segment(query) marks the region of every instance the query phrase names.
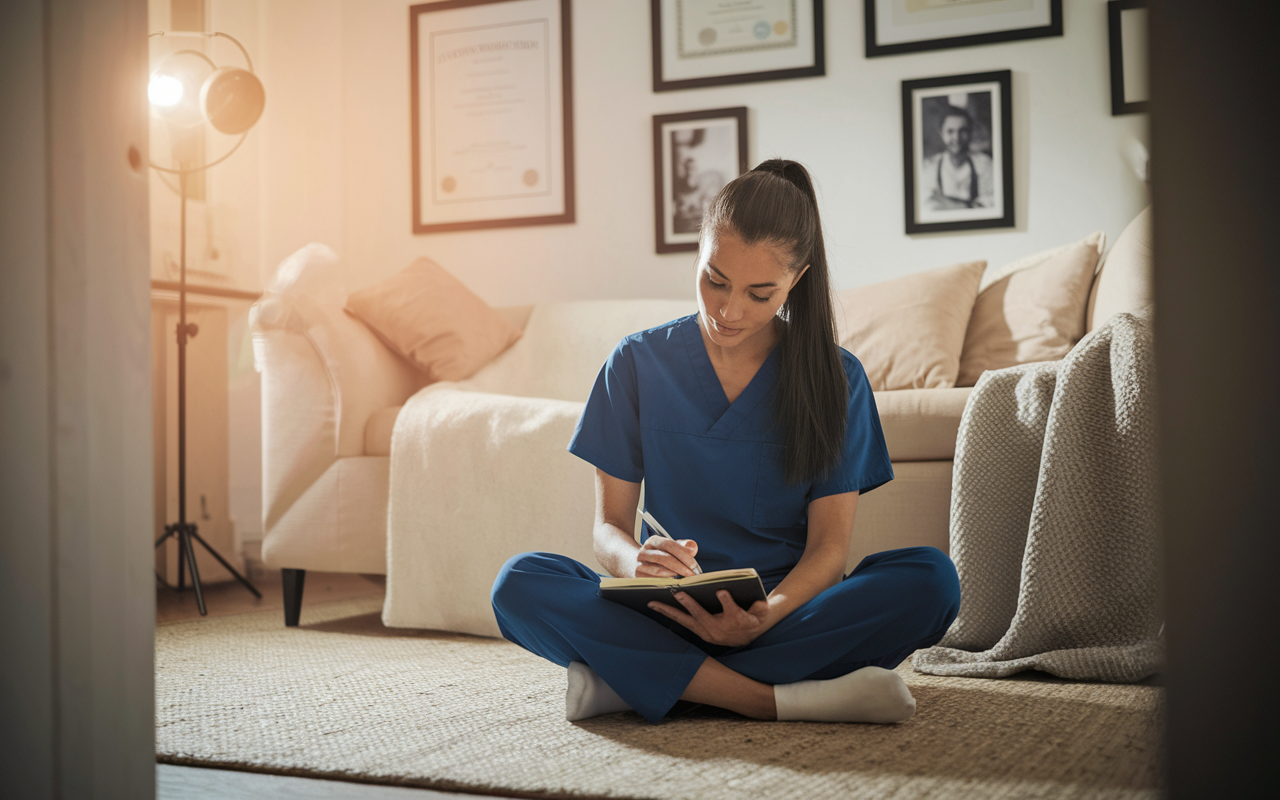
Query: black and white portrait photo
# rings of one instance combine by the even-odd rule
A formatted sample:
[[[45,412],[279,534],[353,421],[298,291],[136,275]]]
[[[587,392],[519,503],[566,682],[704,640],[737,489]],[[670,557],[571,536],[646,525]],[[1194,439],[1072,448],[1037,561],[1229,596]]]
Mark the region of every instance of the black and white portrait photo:
[[[1012,150],[1010,138],[1010,71],[903,82],[904,148],[904,173],[906,202],[906,228],[908,233],[1013,226],[1012,179]]]
[[[696,250],[703,213],[722,187],[746,170],[746,108],[732,108],[708,111],[654,116],[654,133],[656,248],[658,253]]]

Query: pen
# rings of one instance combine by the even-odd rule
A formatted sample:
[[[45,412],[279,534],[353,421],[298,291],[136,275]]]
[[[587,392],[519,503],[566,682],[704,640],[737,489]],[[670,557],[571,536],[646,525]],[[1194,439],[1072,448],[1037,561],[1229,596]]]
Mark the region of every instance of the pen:
[[[661,536],[674,541],[674,537],[670,535],[656,519],[646,510],[641,510],[641,516],[650,526],[653,531]],[[703,574],[700,568],[695,562],[692,568],[695,574]]]

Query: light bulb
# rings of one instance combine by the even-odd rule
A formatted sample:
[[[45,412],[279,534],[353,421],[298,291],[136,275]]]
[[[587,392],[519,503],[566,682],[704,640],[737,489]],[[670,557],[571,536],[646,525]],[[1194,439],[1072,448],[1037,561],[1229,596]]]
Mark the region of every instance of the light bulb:
[[[151,79],[148,86],[148,98],[153,105],[168,107],[175,105],[182,99],[184,92],[182,83],[176,78],[168,75],[156,74]]]

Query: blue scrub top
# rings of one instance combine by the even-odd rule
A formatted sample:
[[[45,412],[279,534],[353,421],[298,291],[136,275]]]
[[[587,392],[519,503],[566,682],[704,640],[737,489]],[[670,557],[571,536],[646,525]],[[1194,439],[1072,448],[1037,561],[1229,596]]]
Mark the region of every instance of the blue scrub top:
[[[674,537],[695,539],[699,547],[697,558],[704,571],[755,567],[769,591],[797,564],[806,544],[808,502],[824,496],[854,491],[865,493],[894,478],[870,384],[859,361],[849,351],[840,350],[850,387],[843,455],[829,475],[818,481],[788,484],[784,478],[785,433],[775,422],[774,396],[779,370],[779,353],[776,347],[738,398],[730,405],[705,348],[696,314],[623,338],[601,369],[567,450],[613,476],[629,482],[645,481],[645,507]],[[642,541],[652,534],[646,522],[642,529]]]

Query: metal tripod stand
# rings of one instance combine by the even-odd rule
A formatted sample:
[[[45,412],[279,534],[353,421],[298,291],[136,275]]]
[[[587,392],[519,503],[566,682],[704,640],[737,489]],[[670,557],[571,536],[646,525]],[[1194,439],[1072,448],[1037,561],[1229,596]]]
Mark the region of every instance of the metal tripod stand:
[[[179,321],[176,327],[178,357],[178,521],[165,527],[164,534],[156,541],[155,548],[159,547],[172,536],[179,541],[177,590],[184,591],[184,567],[188,565],[199,612],[203,616],[207,614],[200,577],[192,540],[197,541],[255,596],[261,600],[262,594],[211,546],[199,534],[195,523],[186,521],[186,429],[186,353],[187,341],[198,333],[198,325],[186,321],[186,228],[187,176],[207,167],[193,169],[182,167],[176,170],[164,170],[178,175],[181,199],[180,226],[180,276]]]

